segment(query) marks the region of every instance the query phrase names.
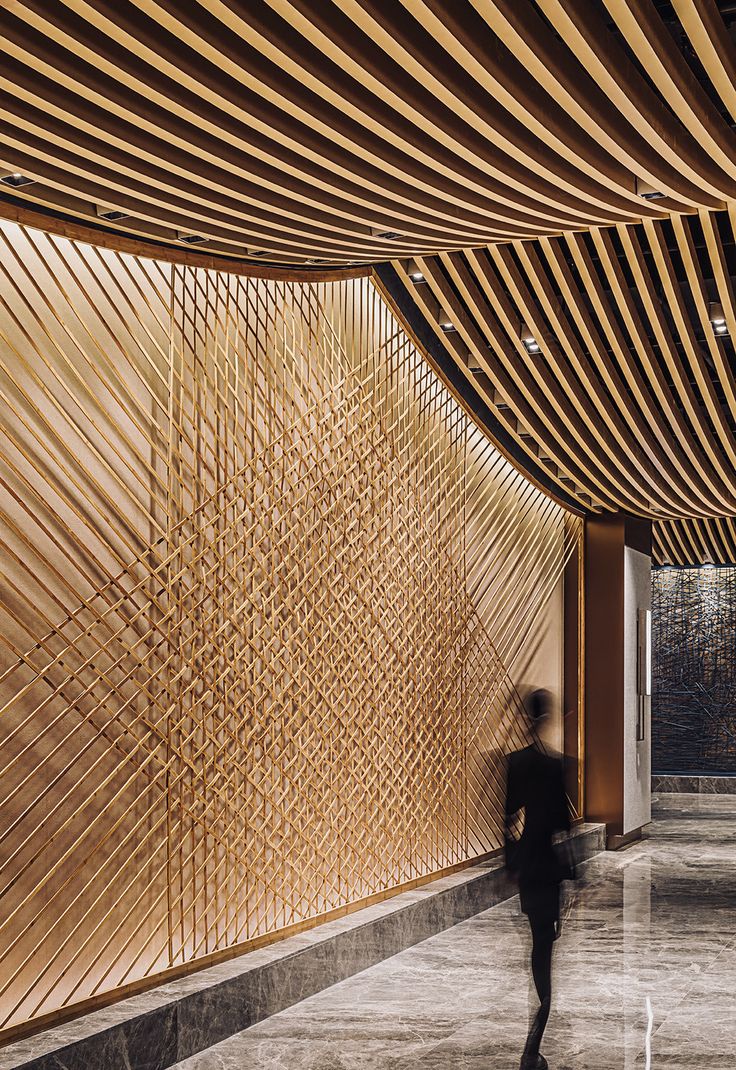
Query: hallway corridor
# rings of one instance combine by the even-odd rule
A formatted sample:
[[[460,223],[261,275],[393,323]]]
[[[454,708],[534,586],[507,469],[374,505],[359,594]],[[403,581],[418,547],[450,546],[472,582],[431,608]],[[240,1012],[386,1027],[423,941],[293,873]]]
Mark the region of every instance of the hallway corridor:
[[[614,1070],[643,1067],[696,1070],[732,1067],[736,1032],[736,856],[733,843],[736,796],[659,795],[654,798],[654,819],[643,841],[619,853],[600,855],[583,868],[582,879],[568,898],[563,936],[556,953],[554,1005],[543,1049],[552,1070]],[[527,929],[516,898],[436,936],[265,1021],[178,1065],[179,1070],[440,1070],[516,1070],[524,1040],[528,1006]]]

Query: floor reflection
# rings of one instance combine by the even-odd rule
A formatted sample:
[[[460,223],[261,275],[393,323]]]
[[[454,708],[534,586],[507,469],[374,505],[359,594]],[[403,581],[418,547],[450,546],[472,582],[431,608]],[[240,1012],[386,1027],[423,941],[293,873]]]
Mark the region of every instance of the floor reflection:
[[[619,853],[602,855],[583,868],[584,880],[569,895],[563,936],[556,949],[554,1005],[543,1049],[552,1070],[641,1070],[646,1067],[688,1070],[732,1066],[736,1034],[734,1003],[736,987],[736,854],[733,849],[736,796],[659,796],[655,801],[655,819],[645,839]],[[446,1070],[516,1070],[524,1041],[528,1013],[527,927],[519,923],[518,904],[514,900],[466,922],[313,997],[180,1065],[180,1070],[223,1070],[246,1066],[262,1070]]]

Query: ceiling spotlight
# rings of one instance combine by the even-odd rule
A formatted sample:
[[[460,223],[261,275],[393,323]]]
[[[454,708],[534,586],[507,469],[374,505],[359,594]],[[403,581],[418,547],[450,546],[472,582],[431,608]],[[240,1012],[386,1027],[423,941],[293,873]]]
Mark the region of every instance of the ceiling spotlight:
[[[30,184],[36,181],[35,179],[17,172],[0,175],[0,181],[7,185],[14,187],[18,187]]]
[[[714,329],[715,333],[720,334],[726,334],[728,330],[725,317],[722,306],[719,302],[710,302],[708,308],[709,320]]]
[[[203,235],[191,234],[184,232],[177,232],[177,238],[178,240],[187,244],[198,244],[206,241],[209,239]]]
[[[266,251],[262,249],[252,248],[246,248],[245,252],[248,257],[261,257],[267,255]]]
[[[441,321],[439,324],[440,328],[444,333],[448,333],[453,332],[457,330],[456,326],[450,321]]]
[[[708,568],[710,569],[715,568],[714,562],[707,556],[703,558],[701,566],[703,568]]]
[[[644,179],[636,178],[636,194],[644,199],[651,200],[661,199],[665,197],[665,193],[659,190]]]
[[[536,353],[540,351],[540,347],[531,330],[526,323],[522,321],[520,325],[520,338],[528,353]]]
[[[121,209],[96,205],[95,208],[97,217],[112,221],[129,217],[130,213]]]
[[[371,235],[377,238],[387,240],[395,240],[404,236],[401,233],[389,230],[384,230],[380,228],[371,228]]]
[[[419,283],[425,281],[425,277],[423,273],[419,271],[414,271],[410,273],[410,279],[415,283]]]

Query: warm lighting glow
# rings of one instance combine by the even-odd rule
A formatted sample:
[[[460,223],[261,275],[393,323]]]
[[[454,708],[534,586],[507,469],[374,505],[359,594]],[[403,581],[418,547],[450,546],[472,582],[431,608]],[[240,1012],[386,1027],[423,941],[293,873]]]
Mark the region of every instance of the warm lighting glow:
[[[0,177],[0,181],[7,185],[14,187],[18,187],[31,184],[36,180],[19,172],[12,172],[4,175]]]
[[[719,302],[709,302],[709,319],[714,328],[721,333],[726,330],[726,321],[722,306]]]

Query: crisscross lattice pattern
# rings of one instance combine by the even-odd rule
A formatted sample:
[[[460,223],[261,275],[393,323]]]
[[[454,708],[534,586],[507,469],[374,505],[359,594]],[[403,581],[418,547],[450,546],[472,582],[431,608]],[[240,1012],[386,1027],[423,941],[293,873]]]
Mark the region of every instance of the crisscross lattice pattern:
[[[405,337],[369,281],[313,286],[284,285],[134,259],[6,225],[0,232],[0,390],[6,413],[0,440],[2,575],[0,690],[0,841],[0,1003],[6,1028],[267,935],[472,858],[499,845],[499,754],[525,737],[509,671],[536,633],[556,650],[560,636],[545,637],[545,605],[580,532],[486,443]]]

